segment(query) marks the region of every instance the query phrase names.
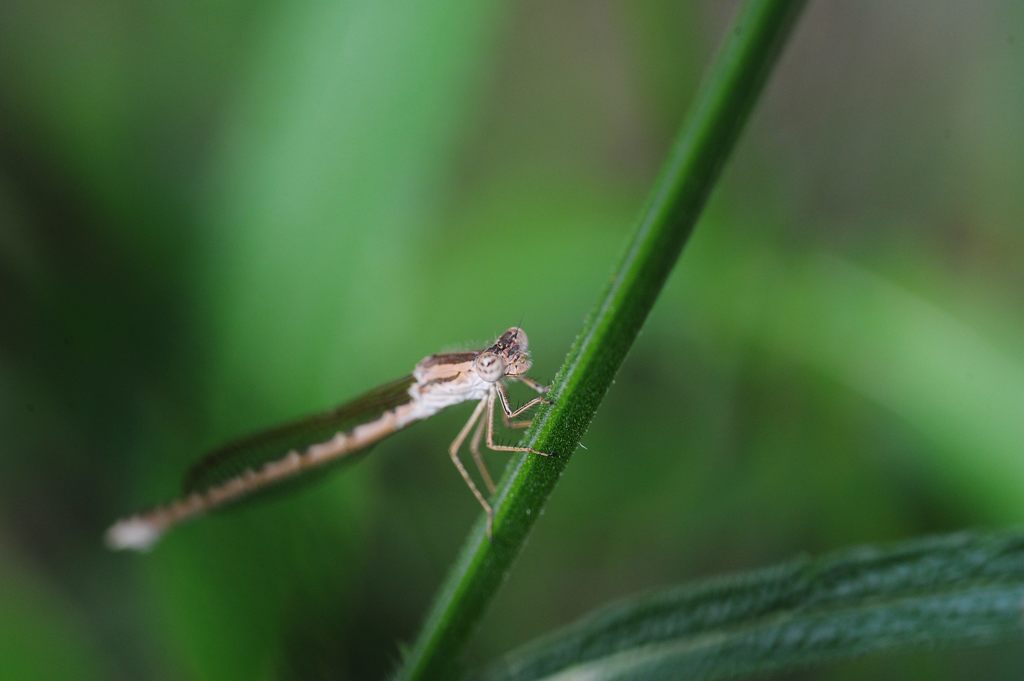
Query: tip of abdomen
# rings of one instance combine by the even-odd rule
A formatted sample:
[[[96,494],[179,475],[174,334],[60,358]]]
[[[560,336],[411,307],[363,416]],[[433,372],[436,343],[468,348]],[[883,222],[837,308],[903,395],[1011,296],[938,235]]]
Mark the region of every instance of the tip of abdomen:
[[[108,547],[115,550],[125,550],[148,551],[161,537],[163,530],[152,522],[140,517],[134,517],[118,521],[108,529],[105,535],[105,540]]]

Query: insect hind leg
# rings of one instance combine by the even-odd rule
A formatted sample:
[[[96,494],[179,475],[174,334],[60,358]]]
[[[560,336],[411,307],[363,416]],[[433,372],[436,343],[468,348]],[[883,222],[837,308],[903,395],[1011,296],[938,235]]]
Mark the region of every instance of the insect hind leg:
[[[470,490],[487,514],[487,536],[491,536],[493,521],[493,509],[478,488],[459,457],[458,452],[473,426],[482,415],[488,403],[488,398],[481,400],[464,426],[449,447],[449,454],[452,461],[459,473]]]

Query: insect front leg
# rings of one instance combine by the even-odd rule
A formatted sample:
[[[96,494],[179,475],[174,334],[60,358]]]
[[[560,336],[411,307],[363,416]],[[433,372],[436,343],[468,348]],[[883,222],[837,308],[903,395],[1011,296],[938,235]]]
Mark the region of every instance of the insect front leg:
[[[511,408],[506,388],[500,383],[495,384],[502,407],[502,417],[504,425],[509,428],[525,428],[531,426],[532,420],[514,421],[512,419],[536,405],[542,402],[547,402],[546,398],[540,397],[532,399],[517,409],[513,410]]]
[[[543,395],[549,392],[550,387],[541,384],[528,376],[522,375],[508,376],[512,379],[523,383],[539,394]]]
[[[543,398],[536,398],[513,412],[508,406],[506,397],[498,383],[499,388],[487,397],[487,426],[486,441],[487,447],[493,451],[530,453],[542,456],[551,456],[549,454],[530,447],[499,445],[495,444],[493,438],[495,392],[501,399],[503,409],[506,416],[512,418],[535,404]]]

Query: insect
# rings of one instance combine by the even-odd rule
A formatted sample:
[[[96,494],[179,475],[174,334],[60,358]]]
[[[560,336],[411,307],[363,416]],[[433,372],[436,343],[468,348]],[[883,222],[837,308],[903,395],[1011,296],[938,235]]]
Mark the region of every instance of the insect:
[[[417,364],[411,375],[382,386],[332,410],[238,440],[208,454],[189,469],[184,480],[184,495],[174,501],[118,521],[105,534],[110,548],[147,550],[171,527],[270,488],[301,477],[362,452],[378,442],[413,423],[431,417],[447,407],[467,401],[478,401],[473,412],[448,449],[452,462],[487,515],[487,532],[490,537],[494,511],[459,458],[459,450],[473,430],[469,448],[486,489],[493,494],[496,488],[480,453],[481,439],[491,451],[518,452],[549,456],[532,448],[494,444],[495,404],[500,405],[503,422],[510,428],[526,428],[531,422],[516,418],[544,401],[548,388],[525,376],[531,367],[527,335],[521,328],[511,327],[490,346],[480,351],[428,355]],[[505,385],[509,380],[524,383],[539,395],[513,410]]]

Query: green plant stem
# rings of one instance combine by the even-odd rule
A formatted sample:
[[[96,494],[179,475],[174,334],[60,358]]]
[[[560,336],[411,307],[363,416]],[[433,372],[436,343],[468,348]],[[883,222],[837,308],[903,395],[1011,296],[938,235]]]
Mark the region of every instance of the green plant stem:
[[[538,414],[526,440],[535,448],[555,455],[548,457],[525,456],[505,475],[496,500],[493,540],[487,539],[482,518],[471,532],[438,595],[417,640],[398,676],[410,680],[452,677],[463,646],[508,571],[631,346],[692,231],[703,206],[804,4],[801,0],[750,0],[742,7],[657,180],[624,257],[552,384],[553,407]]]

